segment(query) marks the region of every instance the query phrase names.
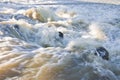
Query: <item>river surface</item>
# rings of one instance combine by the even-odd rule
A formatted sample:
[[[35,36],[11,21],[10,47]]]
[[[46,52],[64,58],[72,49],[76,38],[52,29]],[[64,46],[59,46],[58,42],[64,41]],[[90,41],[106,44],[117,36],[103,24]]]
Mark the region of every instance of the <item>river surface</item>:
[[[41,3],[39,0],[33,1],[35,0],[19,0],[7,2],[1,0],[0,5],[0,80],[120,80],[120,9],[119,0],[115,0],[118,2],[110,2],[110,1],[102,3],[99,2],[100,0],[96,3],[93,3],[92,0],[85,0],[88,2],[82,2],[82,0],[71,1],[55,0],[47,1],[41,0]],[[98,47],[104,47],[109,53],[109,60],[105,60],[100,56],[95,56],[95,52]]]

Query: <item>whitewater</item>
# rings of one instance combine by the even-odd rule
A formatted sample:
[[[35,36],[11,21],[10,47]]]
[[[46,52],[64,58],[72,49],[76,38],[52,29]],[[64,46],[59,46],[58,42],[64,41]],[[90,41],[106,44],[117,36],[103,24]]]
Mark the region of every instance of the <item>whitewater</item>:
[[[31,0],[18,0],[14,1],[14,0],[5,1],[1,0],[0,3],[0,61],[0,80],[120,80],[120,9],[119,0],[114,0],[117,2],[110,2],[110,1],[102,3],[98,1],[99,2],[91,2],[95,0],[77,0],[73,1],[53,0],[46,1],[42,0],[35,0],[37,1]],[[109,55],[107,60],[102,58],[100,55],[95,55],[96,51],[98,47],[103,47],[108,51]]]

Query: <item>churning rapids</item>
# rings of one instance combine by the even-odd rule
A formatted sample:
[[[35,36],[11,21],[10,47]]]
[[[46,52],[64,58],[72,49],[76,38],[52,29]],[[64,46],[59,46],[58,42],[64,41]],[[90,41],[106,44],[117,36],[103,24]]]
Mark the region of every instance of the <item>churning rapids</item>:
[[[55,6],[54,4],[50,5],[28,4],[8,2],[0,2],[0,59],[0,80],[120,80],[120,5],[113,4],[109,4],[89,3],[81,2],[78,4],[62,4],[57,3]],[[97,50],[98,48],[104,49],[110,54],[107,54],[107,58],[105,59],[102,57],[106,54],[104,50],[101,55]]]

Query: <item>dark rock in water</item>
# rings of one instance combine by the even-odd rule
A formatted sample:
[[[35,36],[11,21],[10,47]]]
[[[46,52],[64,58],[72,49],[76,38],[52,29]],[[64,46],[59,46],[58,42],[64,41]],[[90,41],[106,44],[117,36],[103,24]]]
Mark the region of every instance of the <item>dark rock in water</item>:
[[[95,52],[95,55],[100,56],[104,59],[107,60],[109,60],[109,52],[103,47],[98,47]]]
[[[59,32],[59,37],[63,38],[64,36],[62,32]]]
[[[15,24],[14,27],[15,29],[19,29],[19,25]]]

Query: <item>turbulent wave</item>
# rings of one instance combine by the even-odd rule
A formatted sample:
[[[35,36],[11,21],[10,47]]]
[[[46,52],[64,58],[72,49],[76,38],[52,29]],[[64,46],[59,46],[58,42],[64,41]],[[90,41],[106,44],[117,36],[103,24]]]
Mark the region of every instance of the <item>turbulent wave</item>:
[[[87,4],[81,4],[76,6],[74,5],[47,5],[47,6],[23,4],[12,3],[8,3],[4,2],[5,3],[0,3],[4,8],[0,8],[0,65],[0,80],[119,80],[120,78],[120,40],[120,28],[119,5],[91,4],[93,3]],[[109,60],[105,60],[101,57],[95,55],[96,49],[99,47],[104,47],[109,53]]]

